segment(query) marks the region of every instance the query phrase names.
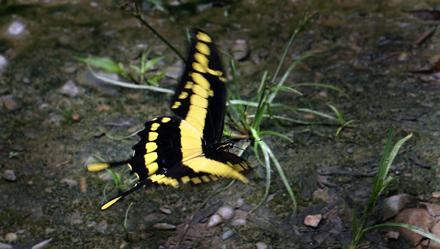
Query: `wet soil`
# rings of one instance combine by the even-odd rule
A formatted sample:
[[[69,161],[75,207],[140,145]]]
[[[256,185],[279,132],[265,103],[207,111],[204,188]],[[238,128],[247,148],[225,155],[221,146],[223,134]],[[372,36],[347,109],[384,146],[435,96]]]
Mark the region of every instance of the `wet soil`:
[[[105,84],[94,79],[85,65],[77,61],[74,57],[100,56],[127,63],[135,61],[146,48],[151,48],[150,57],[165,56],[154,73],[169,71],[180,59],[134,18],[108,1],[16,1],[0,3],[0,55],[9,63],[4,67],[0,62],[0,174],[10,169],[16,174],[16,180],[0,179],[0,241],[11,244],[15,248],[28,248],[51,237],[50,248],[172,248],[194,214],[198,213],[210,196],[208,206],[221,201],[247,213],[260,201],[265,189],[265,174],[251,150],[246,153],[255,170],[249,175],[250,184],[236,183],[226,190],[212,196],[215,190],[227,184],[228,180],[196,186],[186,185],[177,188],[155,188],[139,191],[106,212],[99,211],[103,200],[118,193],[107,173],[86,172],[85,164],[92,154],[98,154],[108,160],[120,160],[128,157],[137,138],[114,140],[104,136],[100,129],[113,136],[122,137],[141,129],[144,122],[158,116],[170,115],[169,105],[170,95],[143,90],[125,89]],[[397,178],[387,189],[385,196],[404,193],[435,203],[440,202],[429,196],[440,189],[439,173],[440,100],[438,96],[440,81],[433,75],[418,75],[407,73],[406,69],[431,68],[439,58],[440,36],[437,31],[420,42],[416,42],[424,32],[439,25],[439,20],[423,20],[401,10],[440,9],[437,1],[359,1],[315,1],[310,12],[320,12],[295,39],[282,72],[294,61],[309,52],[316,55],[301,61],[288,78],[288,83],[317,82],[337,87],[345,92],[350,98],[328,88],[312,87],[297,87],[304,95],[280,94],[276,101],[293,107],[314,109],[335,116],[328,104],[335,106],[346,120],[357,120],[337,136],[338,122],[309,114],[299,117],[289,111],[277,113],[317,123],[311,126],[285,122],[278,126],[269,120],[263,123],[262,129],[281,132],[293,139],[293,143],[267,136],[263,138],[275,152],[298,200],[299,208],[295,219],[290,219],[292,205],[285,188],[275,170],[271,180],[270,199],[260,208],[247,216],[245,225],[236,227],[227,222],[206,230],[205,219],[194,225],[182,244],[189,248],[255,248],[257,244],[278,248],[340,248],[350,242],[354,201],[361,205],[367,200],[390,127],[395,126],[395,141],[411,133],[415,134],[402,148],[389,173]],[[237,63],[238,83],[244,100],[253,100],[265,69],[273,75],[287,43],[306,5],[304,1],[227,1],[214,3],[190,2],[170,4],[166,15],[147,2],[142,5],[147,21],[183,52],[186,48],[185,28],[198,27],[211,34],[222,51],[229,51],[238,40],[245,40],[251,52],[249,59]],[[364,246],[368,248],[413,248],[405,240],[386,240],[386,230],[365,235]],[[324,213],[322,224],[317,228],[306,227],[303,222],[305,215]],[[75,94],[67,94],[60,89],[69,81],[73,81],[80,91]],[[161,86],[173,89],[178,79],[165,78],[160,81]],[[8,30],[15,21],[24,25],[24,31],[16,34]],[[163,230],[153,226],[158,223],[174,224],[177,229]],[[122,225],[126,211],[132,201],[127,220],[128,240]],[[18,240],[9,243],[5,238],[8,233],[18,234]],[[232,237],[222,238],[227,229],[234,231]],[[171,210],[171,214],[165,214],[159,210],[164,206]]]

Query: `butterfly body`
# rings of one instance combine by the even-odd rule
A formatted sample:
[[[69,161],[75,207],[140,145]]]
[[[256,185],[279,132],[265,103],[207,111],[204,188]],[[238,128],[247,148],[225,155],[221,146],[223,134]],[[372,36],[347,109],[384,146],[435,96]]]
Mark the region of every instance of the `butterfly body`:
[[[249,181],[241,174],[251,166],[246,160],[228,151],[234,146],[229,142],[221,142],[226,104],[226,80],[216,48],[210,36],[201,30],[196,30],[193,41],[190,46],[185,69],[176,91],[172,99],[170,107],[176,117],[168,116],[159,117],[145,123],[145,129],[139,132],[140,140],[137,144],[133,146],[134,154],[131,159],[119,162],[90,164],[88,167],[89,171],[95,171],[124,164],[128,164],[132,173],[136,175],[139,180],[136,186],[124,193],[112,199],[102,206],[102,210],[106,209],[127,195],[144,186],[157,185],[167,185],[176,187],[181,183],[191,182],[195,184],[205,182],[214,181],[221,177],[235,178],[245,182]]]

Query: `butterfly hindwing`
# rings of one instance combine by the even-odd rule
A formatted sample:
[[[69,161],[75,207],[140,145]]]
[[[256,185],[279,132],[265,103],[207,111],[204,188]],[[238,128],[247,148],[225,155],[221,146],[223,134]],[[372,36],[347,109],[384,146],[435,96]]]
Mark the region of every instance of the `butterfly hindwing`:
[[[209,35],[200,30],[195,30],[195,34],[189,49],[187,61],[185,69],[171,102],[171,110],[178,116],[192,124],[203,136],[207,143],[214,143],[220,140],[222,134],[224,121],[226,98],[226,91],[225,84],[226,80],[218,53],[215,45]]]

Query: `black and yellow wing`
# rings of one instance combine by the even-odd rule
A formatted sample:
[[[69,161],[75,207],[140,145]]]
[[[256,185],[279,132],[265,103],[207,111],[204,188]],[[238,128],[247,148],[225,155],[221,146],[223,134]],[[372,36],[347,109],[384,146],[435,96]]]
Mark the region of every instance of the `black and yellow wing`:
[[[210,144],[220,141],[223,130],[226,102],[226,89],[225,84],[226,80],[218,53],[215,45],[209,35],[200,30],[195,30],[195,36],[189,49],[187,59],[186,67],[171,102],[171,110],[178,116],[192,124],[203,136],[206,142]]]
[[[145,129],[139,132],[140,140],[137,144],[133,146],[134,154],[132,158],[121,162],[102,163],[88,164],[88,171],[95,171],[124,164],[128,164],[132,173],[136,175],[139,180],[135,187],[105,203],[101,209],[105,210],[129,194],[144,186],[159,185],[168,185],[176,187],[180,183],[191,182],[195,184],[217,180],[220,177],[236,178],[244,182],[249,181],[241,174],[249,168],[249,163],[244,159],[228,152],[232,145],[220,142],[222,133],[225,113],[226,95],[225,79],[219,56],[210,36],[199,30],[195,30],[195,38],[191,43],[185,70],[171,103],[171,109],[179,117],[160,117],[145,123]]]

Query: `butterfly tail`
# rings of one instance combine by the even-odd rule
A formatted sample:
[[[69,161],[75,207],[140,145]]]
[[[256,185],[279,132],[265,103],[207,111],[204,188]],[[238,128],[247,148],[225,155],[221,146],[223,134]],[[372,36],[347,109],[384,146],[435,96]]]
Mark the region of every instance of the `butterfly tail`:
[[[151,180],[147,179],[138,183],[136,186],[125,192],[115,197],[108,201],[101,207],[101,211],[103,211],[114,205],[116,203],[120,201],[126,196],[145,186],[147,187],[152,185],[152,184]]]
[[[101,163],[92,163],[87,165],[87,170],[90,171],[100,171],[109,168],[115,167],[126,164],[131,162],[131,159],[122,161],[117,162]]]

